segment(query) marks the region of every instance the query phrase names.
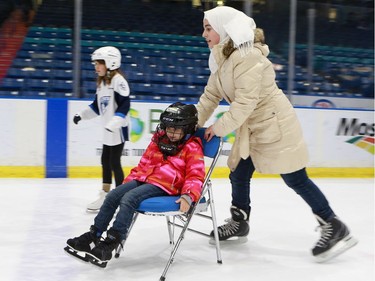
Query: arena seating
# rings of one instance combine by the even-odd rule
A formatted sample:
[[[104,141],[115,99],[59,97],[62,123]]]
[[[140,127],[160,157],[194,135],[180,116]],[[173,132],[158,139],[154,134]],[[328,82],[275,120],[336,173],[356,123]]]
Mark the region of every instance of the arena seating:
[[[91,97],[95,92],[95,75],[89,55],[97,48],[108,45],[116,46],[122,53],[122,68],[130,85],[132,98],[149,97],[149,99],[168,100],[182,99],[196,101],[202,92],[209,76],[208,61],[209,51],[206,43],[201,36],[201,26],[186,24],[193,21],[201,21],[202,12],[186,4],[173,5],[176,11],[166,18],[165,13],[171,8],[167,2],[156,5],[151,1],[114,1],[115,5],[108,5],[107,1],[101,0],[95,1],[95,9],[90,1],[83,1],[84,8],[81,37],[81,97]],[[45,0],[36,13],[33,24],[29,29],[21,47],[0,86],[0,95],[48,97],[73,97],[73,1],[63,0],[59,1]],[[314,51],[314,75],[309,79],[306,67],[306,58],[307,48],[306,44],[298,44],[296,48],[296,60],[294,90],[294,94],[306,94],[348,96],[362,96],[373,97],[373,64],[374,56],[373,49],[349,48],[316,45]],[[288,64],[286,52],[277,53],[271,52],[270,57],[275,66],[277,82],[281,89],[287,90]],[[98,22],[97,17],[98,6],[107,11]],[[117,5],[127,5],[120,9]]]

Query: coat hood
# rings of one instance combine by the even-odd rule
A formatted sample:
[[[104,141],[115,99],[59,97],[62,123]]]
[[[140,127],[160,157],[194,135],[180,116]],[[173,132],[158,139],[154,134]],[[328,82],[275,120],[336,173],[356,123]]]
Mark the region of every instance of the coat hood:
[[[255,48],[259,49],[262,53],[263,55],[267,57],[269,54],[270,53],[268,45],[259,43],[255,43],[254,45],[254,49]]]

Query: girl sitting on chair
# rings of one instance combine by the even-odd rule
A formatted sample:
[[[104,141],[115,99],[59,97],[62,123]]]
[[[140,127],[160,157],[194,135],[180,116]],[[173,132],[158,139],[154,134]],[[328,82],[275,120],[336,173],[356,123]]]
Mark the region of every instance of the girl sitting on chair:
[[[180,203],[180,212],[187,212],[191,204],[199,199],[201,193],[205,175],[205,167],[202,143],[199,137],[194,136],[197,126],[197,111],[194,105],[188,105],[178,102],[169,106],[160,116],[160,122],[150,143],[137,166],[131,170],[130,174],[125,178],[123,183],[108,193],[104,202],[89,231],[78,237],[67,239],[67,245],[64,250],[73,256],[92,263],[101,267],[105,267],[107,263],[112,257],[112,253],[127,236],[135,211],[143,200],[152,197],[182,194],[176,203]],[[111,228],[107,228],[119,206],[119,210]],[[107,231],[106,239],[101,239],[102,233]],[[90,243],[95,246],[91,249]]]

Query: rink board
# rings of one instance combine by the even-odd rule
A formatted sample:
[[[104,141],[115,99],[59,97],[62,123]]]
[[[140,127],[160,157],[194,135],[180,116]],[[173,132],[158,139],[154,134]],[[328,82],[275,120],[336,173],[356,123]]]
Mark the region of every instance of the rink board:
[[[92,102],[85,100],[51,99],[0,99],[0,119],[1,129],[0,148],[0,177],[100,177],[101,133],[100,118],[80,122],[77,126],[72,121],[73,115]],[[309,150],[310,158],[308,170],[312,176],[323,177],[328,175],[342,177],[349,176],[368,177],[374,174],[374,111],[306,108],[295,108],[300,121]],[[126,143],[123,154],[122,161],[125,172],[138,163],[140,156],[149,142],[158,122],[159,114],[170,104],[158,103],[131,102],[131,118],[132,128],[131,141]],[[224,154],[219,161],[217,170],[213,176],[220,177],[226,177],[229,171],[226,167],[226,160],[234,137],[231,133],[225,139]],[[215,112],[206,125],[210,125],[223,113],[228,110],[228,106],[222,104]]]

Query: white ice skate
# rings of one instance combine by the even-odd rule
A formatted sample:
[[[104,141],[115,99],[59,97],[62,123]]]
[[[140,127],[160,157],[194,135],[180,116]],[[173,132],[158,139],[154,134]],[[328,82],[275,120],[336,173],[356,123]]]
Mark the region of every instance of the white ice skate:
[[[100,190],[98,199],[91,203],[87,205],[87,212],[99,212],[100,209],[104,201],[106,196],[108,193],[103,190]]]

